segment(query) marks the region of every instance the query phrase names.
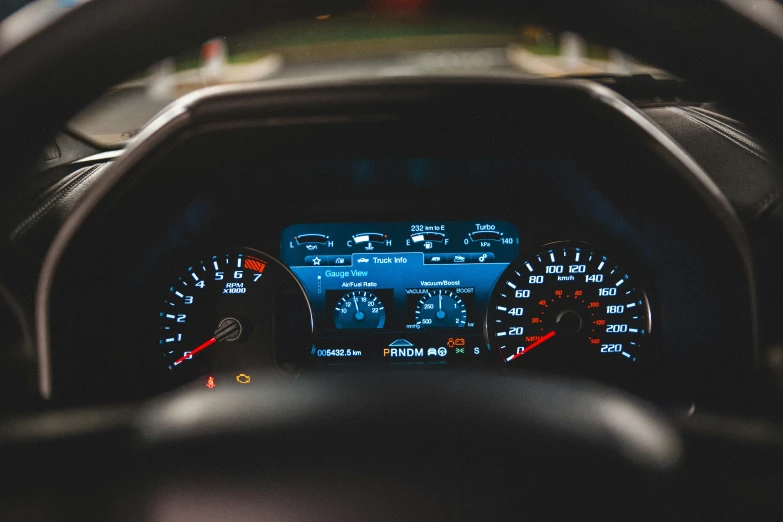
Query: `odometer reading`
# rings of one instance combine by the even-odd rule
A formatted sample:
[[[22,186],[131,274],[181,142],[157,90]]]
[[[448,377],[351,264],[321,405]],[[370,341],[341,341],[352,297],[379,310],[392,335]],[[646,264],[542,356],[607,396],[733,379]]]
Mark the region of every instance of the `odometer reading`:
[[[491,298],[487,319],[488,338],[508,364],[519,359],[562,365],[580,365],[613,361],[636,362],[643,353],[643,347],[650,328],[650,314],[646,296],[623,269],[592,246],[559,245],[511,265],[500,277]]]

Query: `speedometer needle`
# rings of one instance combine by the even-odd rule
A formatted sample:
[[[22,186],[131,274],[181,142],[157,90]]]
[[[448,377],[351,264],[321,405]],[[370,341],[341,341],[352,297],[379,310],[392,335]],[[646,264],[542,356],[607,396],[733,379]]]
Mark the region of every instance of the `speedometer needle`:
[[[506,359],[507,362],[510,362],[524,354],[555,336],[556,332],[554,330],[541,337],[536,341],[523,349],[523,350],[512,356]]]
[[[183,356],[176,360],[173,364],[175,366],[179,365],[180,363],[213,344],[217,341],[216,337],[213,337],[190,352],[186,352]]]

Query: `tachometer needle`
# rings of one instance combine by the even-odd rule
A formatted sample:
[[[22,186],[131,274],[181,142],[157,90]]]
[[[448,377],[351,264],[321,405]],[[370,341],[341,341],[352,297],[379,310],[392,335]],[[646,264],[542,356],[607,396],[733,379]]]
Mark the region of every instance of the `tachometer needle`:
[[[554,330],[543,336],[533,343],[526,347],[518,353],[507,358],[506,361],[510,362],[522,355],[526,353],[548,340],[555,336],[556,332]]]
[[[179,365],[180,363],[213,344],[217,341],[216,337],[213,337],[190,352],[186,352],[183,356],[176,360],[173,364],[175,366]]]
[[[192,358],[192,356],[213,344],[217,342],[233,342],[239,340],[243,331],[241,323],[236,319],[232,317],[227,317],[221,321],[213,337],[190,352],[185,352],[185,354],[174,362],[172,366],[176,366],[188,359]]]

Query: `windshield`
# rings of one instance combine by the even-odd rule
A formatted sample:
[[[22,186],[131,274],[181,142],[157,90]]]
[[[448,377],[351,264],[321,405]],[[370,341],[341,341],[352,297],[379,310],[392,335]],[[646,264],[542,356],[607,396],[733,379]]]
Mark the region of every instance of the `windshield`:
[[[617,50],[593,45],[576,34],[567,32],[555,33],[534,25],[515,26],[456,19],[436,20],[415,16],[378,16],[376,12],[337,17],[326,13],[308,20],[231,37],[219,37],[204,43],[200,48],[162,61],[143,73],[113,88],[70,122],[71,131],[104,148],[120,147],[139,132],[160,110],[180,96],[207,86],[286,78],[309,77],[383,76],[417,74],[503,72],[531,78],[546,77],[648,74],[658,77],[667,76],[664,72],[645,65]]]

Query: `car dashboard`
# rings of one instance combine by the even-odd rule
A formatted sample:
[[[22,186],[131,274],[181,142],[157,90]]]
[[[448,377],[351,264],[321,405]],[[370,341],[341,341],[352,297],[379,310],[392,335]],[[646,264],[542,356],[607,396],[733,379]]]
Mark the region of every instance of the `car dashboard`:
[[[334,375],[372,370],[427,372],[501,372],[524,379],[531,371],[598,380],[632,391],[657,403],[688,411],[696,403],[717,403],[740,388],[757,365],[757,329],[755,275],[743,226],[728,201],[689,155],[639,109],[609,89],[587,81],[520,80],[515,78],[411,78],[292,82],[206,89],[175,103],[113,163],[84,168],[92,186],[69,236],[46,255],[49,332],[41,341],[49,366],[46,387],[67,405],[145,398],[188,383],[198,383],[206,393],[217,387],[248,387],[266,379],[293,379],[310,371]],[[31,230],[22,241],[34,246],[42,233]]]

